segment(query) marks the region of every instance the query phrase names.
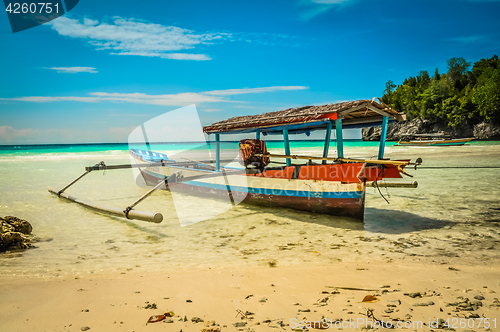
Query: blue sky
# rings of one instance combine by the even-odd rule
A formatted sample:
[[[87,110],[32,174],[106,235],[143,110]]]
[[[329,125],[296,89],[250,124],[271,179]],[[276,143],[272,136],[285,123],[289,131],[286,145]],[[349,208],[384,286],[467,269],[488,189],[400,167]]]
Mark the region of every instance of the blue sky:
[[[387,81],[392,80],[397,84],[422,70],[446,72],[446,59],[453,57],[463,57],[472,62],[500,54],[500,0],[436,0],[403,1],[392,0],[180,1],[157,0],[145,1],[104,1],[80,0],[79,4],[69,13],[43,25],[13,34],[6,13],[0,15],[0,144],[86,143],[91,142],[125,142],[132,129],[151,118],[186,105],[195,104],[203,126],[232,116],[254,114],[308,105],[318,105],[341,101],[381,97]]]

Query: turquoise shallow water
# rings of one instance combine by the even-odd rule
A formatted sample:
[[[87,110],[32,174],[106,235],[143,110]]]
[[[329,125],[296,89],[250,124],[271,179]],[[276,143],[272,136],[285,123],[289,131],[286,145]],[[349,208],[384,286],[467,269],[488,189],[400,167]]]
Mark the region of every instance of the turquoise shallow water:
[[[171,194],[165,191],[157,192],[138,206],[141,210],[161,212],[166,218],[162,224],[152,224],[100,215],[74,204],[62,201],[47,192],[46,187],[61,188],[82,173],[85,167],[103,160],[108,164],[129,163],[128,144],[73,145],[0,147],[0,216],[13,215],[29,220],[33,225],[35,235],[40,238],[36,249],[0,254],[0,274],[9,275],[19,274],[45,276],[156,270],[180,266],[220,266],[265,265],[270,261],[276,261],[278,265],[328,264],[354,260],[361,255],[376,260],[410,257],[446,262],[454,259],[474,263],[497,259],[500,240],[500,168],[445,168],[453,166],[500,166],[500,142],[474,142],[460,147],[398,147],[388,142],[385,156],[392,159],[423,158],[423,166],[439,166],[443,168],[408,170],[420,184],[417,189],[381,189],[389,204],[381,196],[377,189],[368,188],[364,224],[337,217],[311,214],[285,209],[263,208],[241,204],[211,219],[186,227],[179,226]],[[92,172],[69,190],[68,194],[116,207],[125,207],[148,190],[137,186],[130,170]],[[378,142],[352,142],[345,143],[345,157],[376,157]],[[321,156],[322,152],[321,142],[296,141],[291,144],[292,153]],[[153,147],[174,155],[184,149],[193,149],[192,145],[178,143]],[[234,159],[237,154],[237,143],[221,143],[225,153],[222,159]],[[193,197],[198,213],[215,208],[213,202]],[[283,153],[282,142],[267,142],[270,152]],[[334,143],[329,154],[335,155]]]
[[[37,145],[0,145],[0,156],[25,156],[47,154],[51,155],[56,154],[89,153],[95,153],[113,151],[127,151],[131,148],[144,148],[144,145],[130,145],[127,143],[105,143],[101,144],[51,144]],[[205,149],[197,142],[187,143],[151,143],[151,149],[156,150],[163,150],[176,151],[190,149]],[[290,143],[292,148],[316,148],[322,144],[322,141],[310,140],[312,141],[291,141]],[[346,140],[344,144],[348,147],[351,146],[378,146],[378,142],[365,142],[358,140]],[[221,146],[222,150],[233,149],[238,149],[238,142],[234,141],[221,142]],[[283,141],[267,141],[267,147],[272,148],[280,149],[283,145]],[[212,146],[216,143],[211,142]]]

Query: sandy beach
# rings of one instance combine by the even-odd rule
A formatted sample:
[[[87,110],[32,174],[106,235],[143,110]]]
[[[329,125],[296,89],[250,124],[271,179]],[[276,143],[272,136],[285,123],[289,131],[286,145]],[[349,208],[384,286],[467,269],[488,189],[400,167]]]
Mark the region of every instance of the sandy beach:
[[[328,329],[360,330],[376,321],[366,316],[370,309],[376,319],[396,325],[400,320],[400,327],[413,331],[431,331],[437,319],[448,320],[457,330],[496,331],[500,322],[499,282],[500,268],[498,264],[466,265],[422,264],[408,259],[390,262],[360,260],[355,263],[312,267],[277,267],[210,269],[180,269],[151,274],[135,272],[89,277],[39,278],[20,277],[3,277],[0,281],[2,292],[0,299],[0,324],[2,331],[249,331],[296,331],[307,330],[307,324],[324,319],[323,328]],[[171,311],[176,315],[159,322],[146,324],[150,316],[166,313]],[[368,294],[377,298],[375,303],[361,302]],[[490,329],[485,328],[486,321],[490,323]]]

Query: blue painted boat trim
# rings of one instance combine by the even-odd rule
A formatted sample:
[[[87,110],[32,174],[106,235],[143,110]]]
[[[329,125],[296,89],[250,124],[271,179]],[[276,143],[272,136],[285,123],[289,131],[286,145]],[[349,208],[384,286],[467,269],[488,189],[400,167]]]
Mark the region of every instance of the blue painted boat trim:
[[[328,192],[320,192],[300,190],[289,190],[273,189],[254,187],[249,187],[235,186],[223,184],[217,184],[190,180],[182,183],[184,184],[218,190],[222,190],[234,192],[247,193],[278,196],[302,197],[321,198],[333,198],[344,199],[348,198],[359,199],[363,197],[363,191]],[[156,173],[150,172],[143,168],[143,171],[149,175],[159,179],[163,177]]]
[[[467,143],[468,142],[463,142],[459,143],[439,143],[427,145],[430,146],[446,146],[459,145],[463,145]]]
[[[255,194],[283,196],[304,197],[327,198],[354,198],[358,199],[362,197],[363,193],[362,191],[334,192],[313,192],[298,190],[289,190],[273,189],[248,187],[234,186],[230,186],[232,192],[246,192]],[[227,190],[226,185],[217,184],[195,181],[187,181],[186,184],[214,189],[223,190]]]
[[[130,151],[137,155],[141,156],[143,160],[153,162],[159,162],[162,160],[168,161],[170,162],[174,162],[174,160],[169,159],[167,155],[165,154],[160,153],[152,151],[148,151],[136,149],[130,149]]]

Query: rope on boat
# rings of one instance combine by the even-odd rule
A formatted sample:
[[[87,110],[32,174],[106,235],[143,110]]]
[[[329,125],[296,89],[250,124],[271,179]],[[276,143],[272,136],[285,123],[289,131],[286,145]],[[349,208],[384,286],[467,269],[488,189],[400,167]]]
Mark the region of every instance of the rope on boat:
[[[386,204],[390,204],[389,200],[382,194],[380,189],[378,185],[378,175],[374,182],[375,185],[378,191],[382,198],[384,198],[384,200],[388,203]],[[379,173],[383,175],[383,172]],[[386,186],[387,194],[388,192],[387,188]],[[388,195],[390,199],[390,195],[388,193]]]
[[[106,168],[107,166],[104,161],[102,161],[97,164],[95,165],[100,167],[98,168],[103,170],[103,175],[105,174]]]

